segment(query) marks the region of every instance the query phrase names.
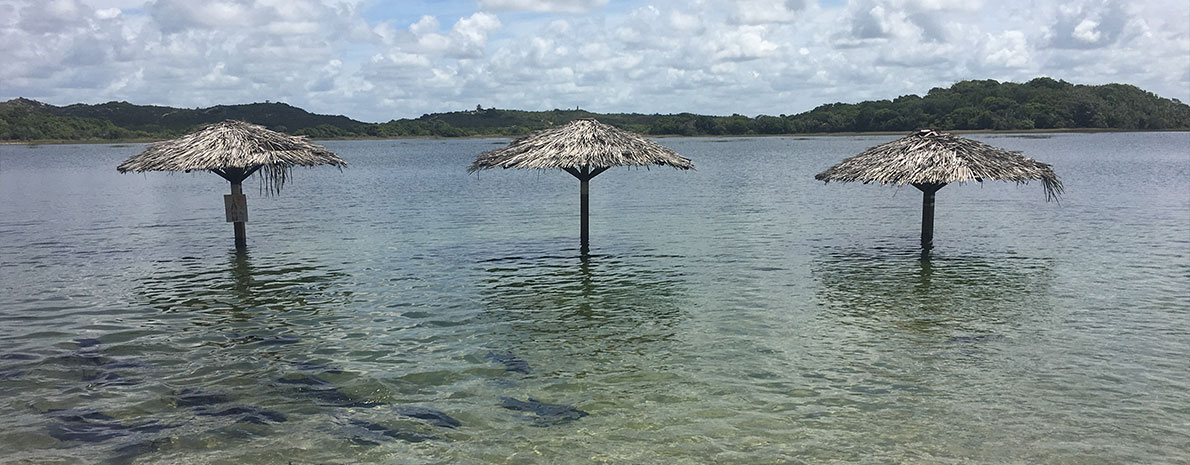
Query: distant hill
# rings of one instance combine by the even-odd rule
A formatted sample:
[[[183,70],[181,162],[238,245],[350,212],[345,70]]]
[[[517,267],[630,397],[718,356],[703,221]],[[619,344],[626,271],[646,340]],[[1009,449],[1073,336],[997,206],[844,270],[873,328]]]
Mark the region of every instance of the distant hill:
[[[313,138],[515,136],[581,118],[593,118],[632,131],[654,135],[740,135],[857,132],[903,132],[925,127],[949,130],[1117,129],[1122,130],[1190,129],[1190,106],[1175,99],[1163,98],[1128,84],[1080,85],[1041,76],[1022,84],[989,80],[961,81],[948,88],[932,88],[925,96],[907,95],[888,100],[827,104],[797,115],[717,116],[690,114],[597,114],[582,110],[521,111],[486,108],[423,115],[419,118],[394,120],[377,124],[363,123],[344,116],[317,115],[283,103],[260,103],[216,106],[202,109],[184,109],[113,102],[96,105],[77,104],[60,107],[22,98],[0,103],[0,141],[152,139],[172,138],[196,127],[226,119],[241,119],[281,131]]]
[[[0,103],[0,141],[81,140],[113,140],[158,137],[163,134],[150,134],[118,127],[110,121],[103,119],[53,115],[52,111],[57,107],[28,99],[19,98]]]
[[[869,101],[856,104],[829,104],[792,117],[790,130],[795,132],[878,131],[905,131],[926,127],[950,130],[1104,129],[1141,130],[1190,129],[1190,106],[1175,99],[1163,98],[1128,84],[1078,85],[1041,76],[1025,83],[998,82],[994,80],[961,81],[948,88],[933,88],[923,97],[909,95],[890,100]]]
[[[198,109],[184,109],[160,106],[137,105],[126,102],[109,102],[95,105],[75,104],[60,107],[22,98],[0,102],[0,140],[36,140],[53,139],[76,140],[82,139],[135,138],[160,139],[182,134],[199,126],[229,119],[243,120],[283,132],[293,132],[303,129],[324,127],[330,130],[351,134],[361,133],[368,124],[338,115],[317,115],[287,104],[270,102],[234,105],[222,105]]]
[[[406,130],[411,127],[438,127],[446,125],[457,130],[463,135],[518,135],[579,119],[596,118],[605,123],[643,133],[652,123],[670,116],[655,114],[650,115],[617,113],[599,114],[580,109],[568,110],[556,109],[548,111],[535,111],[509,110],[478,107],[474,110],[427,114],[415,119],[394,120],[380,125],[382,129],[387,128],[397,131]]]
[[[283,103],[258,103],[234,105],[222,105],[199,109],[181,109],[168,107],[135,105],[127,102],[110,102],[96,105],[77,104],[61,107],[48,106],[48,112],[54,115],[104,119],[126,129],[151,131],[161,128],[174,131],[179,131],[228,119],[244,120],[286,133],[290,128],[297,129],[326,125],[353,131],[367,124],[339,115],[320,115]]]

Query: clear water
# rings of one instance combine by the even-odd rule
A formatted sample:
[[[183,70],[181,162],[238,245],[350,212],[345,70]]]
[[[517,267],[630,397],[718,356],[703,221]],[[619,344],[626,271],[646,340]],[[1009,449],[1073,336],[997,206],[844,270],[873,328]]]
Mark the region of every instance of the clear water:
[[[1190,451],[1190,132],[974,137],[1052,163],[1067,187],[1062,203],[1045,203],[1040,186],[993,183],[947,186],[938,193],[935,260],[917,260],[921,196],[915,189],[815,182],[812,174],[893,136],[660,140],[696,162],[697,172],[615,168],[592,181],[592,257],[583,262],[577,250],[577,181],[560,171],[465,173],[474,156],[507,140],[420,140],[327,142],[351,167],[298,170],[279,197],[261,197],[249,183],[248,252],[236,255],[221,207],[227,183],[211,173],[118,175],[114,167],[143,145],[0,146],[0,463],[666,463],[1104,463],[1189,463]],[[502,397],[574,406],[590,415],[575,419],[505,409]],[[434,409],[460,422],[457,428],[403,414],[410,406]],[[514,356],[509,367],[486,355]]]

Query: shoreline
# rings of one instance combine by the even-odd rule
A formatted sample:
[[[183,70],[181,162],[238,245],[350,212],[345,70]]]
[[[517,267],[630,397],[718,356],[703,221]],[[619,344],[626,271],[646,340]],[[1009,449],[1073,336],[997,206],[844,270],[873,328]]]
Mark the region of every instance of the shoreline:
[[[833,132],[770,134],[722,134],[718,135],[710,134],[689,136],[672,134],[662,135],[645,135],[646,137],[662,139],[673,138],[720,138],[729,139],[733,138],[806,137],[827,137],[836,136],[849,137],[869,135],[904,135],[905,131],[874,131],[872,132]],[[1190,128],[1150,130],[1099,128],[1063,128],[1059,129],[982,130],[952,130],[947,132],[958,134],[1049,134],[1068,133],[1177,132],[1189,132]],[[26,146],[84,144],[88,145],[103,144],[117,145],[128,144],[148,144],[169,139],[95,139],[69,140],[47,139],[49,140],[9,141],[0,141],[0,145],[28,145]],[[521,136],[492,134],[455,137],[433,136],[369,137],[354,137],[315,139],[309,139],[313,141],[399,140],[455,140],[478,139],[514,139]]]

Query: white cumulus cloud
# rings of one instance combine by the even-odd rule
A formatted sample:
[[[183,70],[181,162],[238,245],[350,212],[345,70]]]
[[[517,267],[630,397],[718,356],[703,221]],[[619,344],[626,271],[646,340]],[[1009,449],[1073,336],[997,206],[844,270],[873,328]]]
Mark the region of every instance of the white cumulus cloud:
[[[380,2],[361,0],[0,0],[0,100],[22,96],[59,104],[128,100],[135,103],[192,107],[270,100],[287,102],[313,111],[375,121],[482,106],[536,110],[579,107],[605,112],[791,114],[836,101],[892,98],[967,79],[1027,80],[1042,75],[1088,84],[1127,82],[1168,97],[1190,101],[1190,10],[1186,0],[1072,0],[1041,5],[1027,0],[953,2],[942,0],[652,0],[648,3],[595,0],[509,0]]]
[[[579,13],[589,12],[604,7],[609,0],[479,0],[479,5],[482,10],[495,11],[519,11],[552,12]]]
[[[1030,57],[1025,34],[1021,31],[1012,30],[999,35],[988,35],[985,43],[983,63],[991,67],[1014,68],[1022,68],[1029,64]]]

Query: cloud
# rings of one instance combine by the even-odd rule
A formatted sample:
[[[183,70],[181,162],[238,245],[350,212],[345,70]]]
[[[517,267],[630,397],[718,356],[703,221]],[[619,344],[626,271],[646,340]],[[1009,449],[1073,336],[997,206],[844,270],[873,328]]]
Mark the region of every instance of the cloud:
[[[883,44],[898,40],[912,40],[922,42],[945,43],[956,39],[956,31],[962,24],[980,24],[982,16],[977,2],[941,2],[933,0],[856,0],[848,5],[845,10],[847,28],[836,31],[834,38],[836,45],[847,48]]]
[[[467,18],[460,19],[452,29],[452,35],[455,43],[459,50],[464,52],[458,56],[482,56],[483,48],[486,44],[488,34],[499,29],[502,24],[494,15],[478,12]]]
[[[102,9],[96,10],[96,18],[103,20],[113,19],[119,17],[123,12],[118,8],[106,8]]]
[[[336,59],[328,62],[320,71],[318,79],[308,82],[305,87],[309,92],[327,92],[334,89],[336,78],[340,75],[342,68],[342,62]]]
[[[614,39],[627,46],[637,49],[645,49],[658,48],[666,39],[665,35],[656,34],[656,24],[662,20],[662,12],[652,5],[632,10],[619,26],[613,29],[613,35]],[[697,30],[697,28],[687,29],[687,26],[697,26],[687,22],[685,17],[679,12],[674,12],[679,17],[676,22],[671,19],[670,24],[674,32],[679,32],[684,35],[689,30]]]
[[[697,34],[704,30],[703,23],[700,17],[696,15],[684,13],[680,11],[675,10],[669,13],[667,20],[670,26],[675,30],[684,32]]]
[[[801,0],[778,1],[768,0],[738,0],[733,3],[735,8],[728,19],[729,23],[748,25],[758,25],[789,22],[793,21],[796,17],[795,13],[805,8],[805,2]]]
[[[717,60],[737,61],[758,59],[773,55],[780,47],[775,43],[765,38],[767,30],[764,26],[745,26],[737,28],[725,30],[705,43],[705,48],[711,56]]]
[[[938,14],[932,14],[928,12],[914,12],[907,15],[907,19],[921,30],[921,33],[924,40],[938,43],[945,42],[951,37],[944,23],[944,19],[940,18]]]
[[[490,11],[520,11],[543,12],[582,13],[590,12],[602,8],[607,4],[609,0],[479,0],[479,6],[481,10]]]
[[[993,68],[1022,68],[1030,63],[1030,55],[1025,34],[1021,31],[1011,30],[999,35],[988,34],[983,51],[983,64]]]
[[[1050,47],[1063,49],[1089,49],[1106,47],[1115,43],[1122,38],[1133,17],[1122,2],[1111,0],[1094,0],[1090,1],[1065,3],[1058,7],[1052,23],[1046,28]]]
[[[23,95],[57,104],[118,100],[189,107],[279,99],[314,111],[376,121],[483,105],[503,108],[546,109],[579,106],[599,111],[793,114],[831,101],[855,101],[916,93],[964,79],[1026,80],[1041,75],[1086,83],[1129,82],[1162,95],[1190,101],[1190,6],[1183,0],[1160,0],[1126,4],[1119,0],[1075,0],[1041,8],[1026,0],[951,2],[940,0],[850,0],[842,3],[795,0],[657,0],[634,6],[600,0],[556,1],[480,0],[476,3],[411,0],[398,8],[368,0],[0,0],[0,100]]]
[[[94,12],[76,0],[49,0],[40,2],[34,2],[19,9],[19,25],[22,30],[33,33],[47,34],[75,28],[84,27],[88,24],[87,19]]]
[[[850,30],[853,37],[860,40],[867,39],[883,39],[891,37],[894,27],[890,16],[890,12],[882,5],[864,6],[856,9],[851,19]]]
[[[444,34],[438,33],[439,23],[434,16],[424,16],[416,23],[410,25],[409,30],[416,43],[415,48],[420,51],[455,58],[476,58],[484,55],[488,34],[499,29],[501,25],[500,21],[494,16],[486,13],[478,12],[469,17],[459,19],[448,33]]]
[[[159,23],[163,33],[176,33],[194,29],[227,29],[247,27],[260,20],[259,12],[254,12],[251,4],[244,2],[221,0],[206,2],[195,2],[187,0],[157,0],[148,7],[151,17]]]

